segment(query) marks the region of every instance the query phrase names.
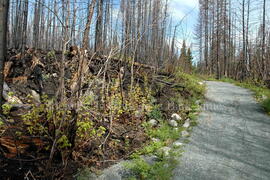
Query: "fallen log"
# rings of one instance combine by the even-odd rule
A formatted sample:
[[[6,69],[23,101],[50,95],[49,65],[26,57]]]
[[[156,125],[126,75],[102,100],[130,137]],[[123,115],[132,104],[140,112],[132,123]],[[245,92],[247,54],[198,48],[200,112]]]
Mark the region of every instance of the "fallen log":
[[[4,136],[6,137],[0,137],[0,155],[1,153],[7,158],[13,158],[18,156],[19,155],[26,155],[29,153],[33,152],[37,152],[45,147],[48,143],[40,138],[36,137],[22,136],[17,139],[14,138],[9,136]]]

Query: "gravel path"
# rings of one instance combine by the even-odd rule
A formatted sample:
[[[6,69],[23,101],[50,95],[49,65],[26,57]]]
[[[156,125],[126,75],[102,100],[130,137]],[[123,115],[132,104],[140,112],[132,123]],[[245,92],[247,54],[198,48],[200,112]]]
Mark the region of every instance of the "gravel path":
[[[254,180],[260,179],[265,180],[270,180],[270,117],[265,114],[261,108],[252,97],[252,93],[248,90],[238,87],[228,83],[216,82],[206,82],[208,89],[206,97],[207,99],[202,112],[198,120],[199,124],[194,128],[188,143],[184,149],[185,151],[180,159],[180,164],[176,169],[174,173],[174,180]]]

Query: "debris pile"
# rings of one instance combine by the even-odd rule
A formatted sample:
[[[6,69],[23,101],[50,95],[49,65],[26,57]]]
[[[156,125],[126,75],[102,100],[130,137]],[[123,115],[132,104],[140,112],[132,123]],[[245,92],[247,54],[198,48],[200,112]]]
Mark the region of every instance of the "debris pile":
[[[100,169],[110,165],[121,159],[125,159],[149,140],[142,125],[147,119],[147,115],[151,110],[151,105],[161,104],[164,112],[170,119],[170,114],[179,110],[183,104],[171,102],[175,101],[167,97],[184,96],[189,96],[190,92],[186,90],[184,85],[175,80],[172,74],[158,71],[155,67],[139,63],[126,61],[104,56],[92,56],[76,47],[71,47],[69,52],[65,52],[64,73],[66,104],[67,108],[57,111],[52,110],[58,100],[56,95],[59,89],[60,69],[60,60],[63,56],[62,52],[48,51],[29,49],[23,53],[12,50],[8,50],[8,59],[5,63],[5,69],[4,73],[5,81],[3,94],[6,102],[3,108],[4,112],[1,116],[0,127],[0,164],[5,164],[1,166],[0,174],[5,172],[7,175],[23,177],[30,170],[45,176],[44,172],[48,173],[47,161],[52,156],[55,163],[50,173],[61,175],[70,168],[70,172],[76,171],[76,166],[87,165]],[[51,117],[56,116],[66,114],[67,123],[62,126]],[[73,160],[67,167],[63,162],[69,157]],[[177,126],[180,117],[172,117],[174,122],[173,126]],[[54,144],[58,144],[60,148],[52,155]],[[153,128],[158,128],[158,121],[152,121]],[[18,170],[18,175],[8,171],[14,168]],[[60,136],[58,131],[63,132],[69,131],[69,134]],[[152,98],[158,100],[152,103]]]

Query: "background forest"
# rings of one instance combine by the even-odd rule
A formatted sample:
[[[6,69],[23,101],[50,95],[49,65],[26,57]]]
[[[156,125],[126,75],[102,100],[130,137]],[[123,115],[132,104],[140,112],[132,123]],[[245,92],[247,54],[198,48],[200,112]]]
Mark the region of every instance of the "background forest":
[[[196,34],[198,42],[199,51],[200,67],[202,71],[208,74],[215,74],[217,78],[228,77],[239,80],[244,80],[249,79],[257,81],[269,79],[270,66],[270,43],[269,20],[269,12],[266,10],[270,7],[270,3],[265,0],[260,1],[246,0],[237,1],[225,0],[212,1],[210,0],[200,1],[200,16],[196,30]]]

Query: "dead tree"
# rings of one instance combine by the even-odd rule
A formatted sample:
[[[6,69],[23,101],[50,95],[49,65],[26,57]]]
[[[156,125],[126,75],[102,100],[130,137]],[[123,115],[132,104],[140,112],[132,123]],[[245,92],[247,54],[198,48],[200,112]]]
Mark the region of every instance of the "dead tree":
[[[3,100],[2,96],[4,80],[3,76],[4,64],[6,56],[7,40],[7,28],[8,16],[9,4],[9,0],[3,0],[1,1],[0,2],[0,108],[3,103]]]
[[[263,33],[262,31],[262,73],[261,71],[262,75],[263,80],[264,79],[266,78],[266,73],[267,75],[266,70],[267,72],[266,68],[266,64],[265,51],[265,43],[266,31],[266,27],[265,23],[266,19],[266,0],[263,0],[263,18],[262,27],[263,25],[262,29]]]
[[[90,27],[93,15],[96,2],[96,0],[92,0],[88,7],[88,14],[87,21],[84,32],[83,37],[83,48],[86,49],[88,48],[89,40]]]

